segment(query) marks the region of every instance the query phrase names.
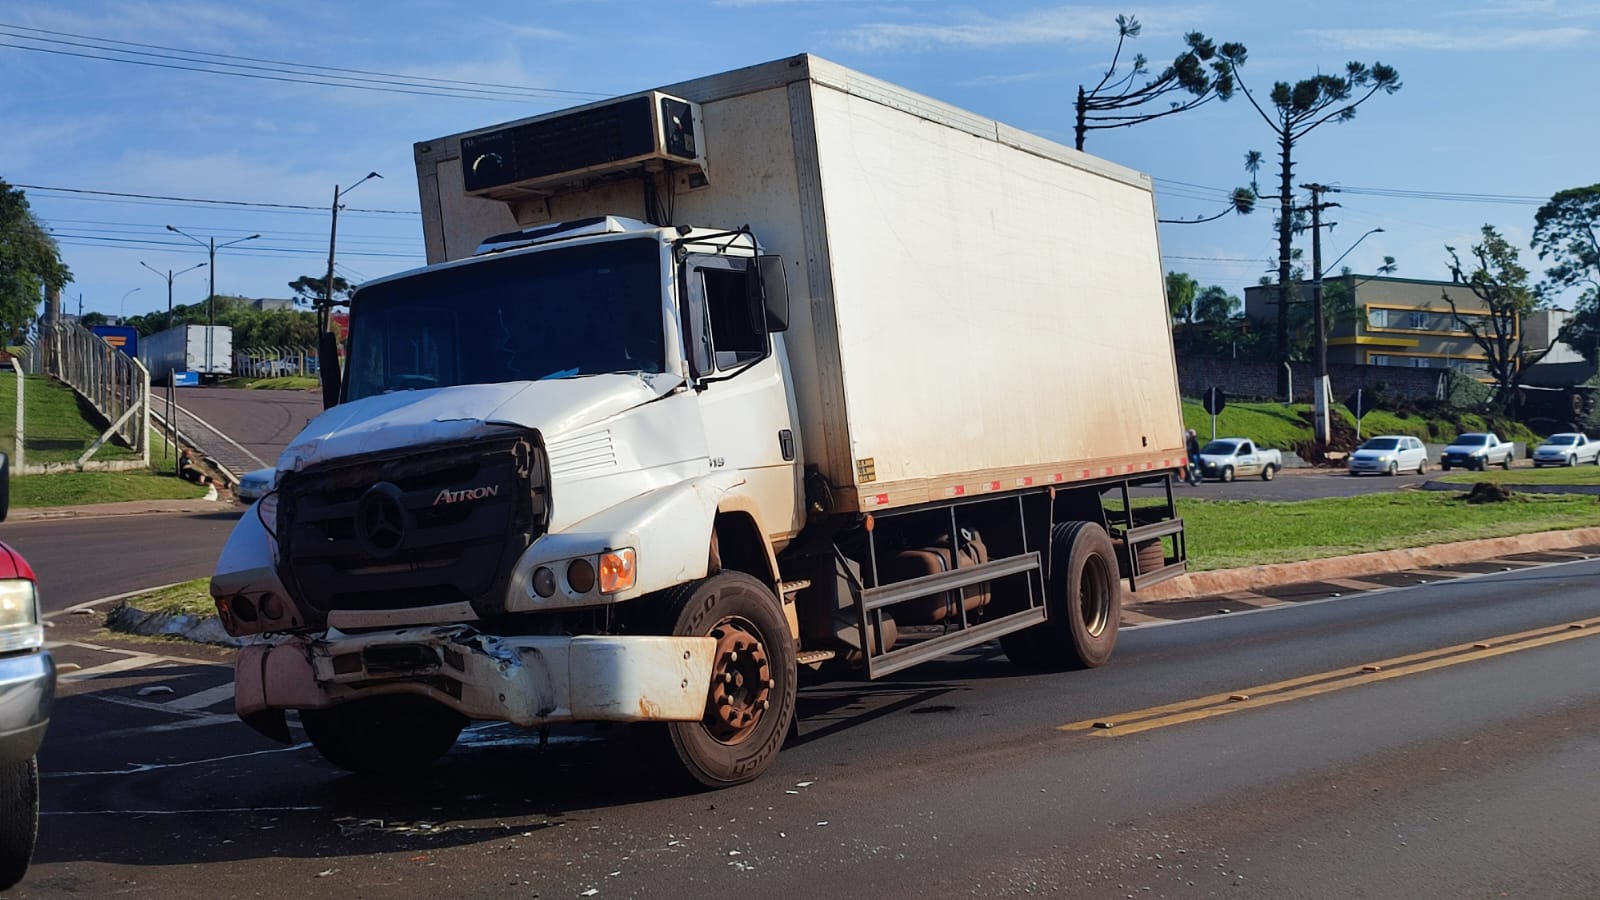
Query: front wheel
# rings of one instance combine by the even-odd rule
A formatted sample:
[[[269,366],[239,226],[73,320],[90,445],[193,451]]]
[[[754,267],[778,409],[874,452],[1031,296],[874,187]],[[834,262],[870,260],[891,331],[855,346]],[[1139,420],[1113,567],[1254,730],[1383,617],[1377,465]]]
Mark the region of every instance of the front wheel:
[[[21,880],[29,864],[36,840],[39,802],[39,780],[36,758],[31,757],[15,763],[0,765],[0,891],[5,891]]]
[[[386,696],[353,701],[325,709],[307,709],[300,712],[301,722],[311,743],[327,761],[345,770],[361,774],[388,776],[418,772],[429,767],[453,746],[467,720],[461,715],[430,700],[407,696]]]
[[[1397,462],[1391,462],[1389,466],[1386,474],[1391,477],[1397,476],[1399,469]]]
[[[1268,463],[1263,469],[1261,475],[1262,481],[1272,481],[1276,474],[1277,467]]]
[[[1099,667],[1109,661],[1120,625],[1121,583],[1113,543],[1100,524],[1078,521],[1054,525],[1050,549],[1051,562],[1046,599],[1048,618],[1044,623],[1001,637],[1002,648],[1013,664],[1024,671],[1037,672]]]
[[[1575,455],[1569,455],[1566,461],[1566,465],[1569,467],[1575,467],[1577,464],[1577,460]]]
[[[1232,466],[1225,466],[1221,471],[1219,478],[1224,483],[1232,482],[1234,479],[1234,470]]]
[[[728,571],[673,589],[666,598],[674,636],[712,636],[717,642],[705,713],[700,721],[666,723],[673,749],[687,774],[705,787],[722,788],[754,780],[771,765],[788,734],[796,707],[796,669],[794,640],[777,599],[766,585],[745,573]]]
[[[1447,472],[1451,470],[1451,464],[1446,460],[1441,460],[1441,470]]]

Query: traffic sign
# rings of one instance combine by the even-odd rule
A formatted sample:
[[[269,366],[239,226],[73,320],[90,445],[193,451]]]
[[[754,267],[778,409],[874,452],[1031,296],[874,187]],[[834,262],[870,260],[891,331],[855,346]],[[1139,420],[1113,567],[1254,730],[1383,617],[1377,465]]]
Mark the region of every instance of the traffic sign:
[[[1221,388],[1211,387],[1205,393],[1202,400],[1205,411],[1213,415],[1219,414],[1226,407],[1226,394]]]

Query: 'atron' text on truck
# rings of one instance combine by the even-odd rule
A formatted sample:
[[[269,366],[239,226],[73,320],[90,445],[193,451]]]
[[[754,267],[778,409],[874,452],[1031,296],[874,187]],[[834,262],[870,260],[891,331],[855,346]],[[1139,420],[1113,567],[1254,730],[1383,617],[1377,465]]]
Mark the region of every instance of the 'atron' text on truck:
[[[872,679],[990,640],[1026,671],[1099,667],[1113,652],[1122,595],[1184,571],[1185,547],[1169,484],[1185,453],[1149,178],[806,55],[599,103],[415,145],[430,266],[364,284],[353,297],[343,376],[324,342],[326,409],[279,458],[275,485],[229,538],[210,588],[230,632],[280,636],[241,652],[237,665],[237,712],[253,727],[287,741],[289,709],[325,758],[352,771],[397,772],[432,764],[471,719],[514,723],[631,722],[657,729],[665,756],[709,787],[745,782],[768,768],[790,730],[800,667],[847,666]],[[1130,487],[1167,485],[1160,503],[1133,505]]]

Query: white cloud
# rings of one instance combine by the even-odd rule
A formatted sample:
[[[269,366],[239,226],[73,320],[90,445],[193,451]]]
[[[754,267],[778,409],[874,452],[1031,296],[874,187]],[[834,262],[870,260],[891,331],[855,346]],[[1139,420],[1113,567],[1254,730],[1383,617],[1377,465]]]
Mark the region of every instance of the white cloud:
[[[1330,29],[1306,32],[1336,47],[1367,52],[1391,50],[1427,50],[1460,51],[1527,49],[1546,49],[1570,46],[1593,39],[1596,32],[1581,26],[1538,29],[1479,29],[1455,31],[1408,29]]]
[[[985,75],[958,82],[957,85],[961,87],[998,87],[1030,81],[1045,77],[1046,73],[1040,72],[1028,72],[1024,73]]]
[[[1103,40],[1113,30],[1116,10],[1089,7],[1064,7],[1026,12],[1008,18],[974,15],[962,22],[914,24],[888,23],[871,23],[858,26],[847,33],[841,42],[854,49],[864,51],[932,48],[937,47],[984,47]]]

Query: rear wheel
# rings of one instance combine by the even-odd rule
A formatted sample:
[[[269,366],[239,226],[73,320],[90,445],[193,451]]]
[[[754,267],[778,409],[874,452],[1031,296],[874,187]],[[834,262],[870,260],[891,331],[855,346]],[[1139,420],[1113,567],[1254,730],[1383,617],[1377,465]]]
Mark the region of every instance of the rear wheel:
[[[467,720],[463,716],[430,700],[408,696],[387,696],[354,701],[325,709],[307,709],[300,712],[301,722],[311,743],[327,761],[348,771],[372,775],[395,775],[416,772],[428,768],[453,746]]]
[[[36,759],[31,757],[21,761],[0,766],[0,891],[7,890],[21,880],[28,866],[35,844],[37,830],[39,799],[39,779]]]
[[[1501,465],[1503,470],[1509,471],[1512,467],[1512,458],[1510,454],[1507,454],[1503,459]]]
[[[1263,468],[1261,475],[1262,481],[1271,481],[1275,476],[1277,469],[1278,468],[1270,463]]]
[[[1420,475],[1426,474],[1427,468],[1427,461],[1425,457],[1419,460],[1416,472]]]
[[[1098,667],[1109,661],[1116,640],[1120,617],[1121,587],[1113,543],[1100,525],[1081,521],[1057,524],[1052,531],[1051,570],[1046,589],[1047,621],[1031,628],[1001,637],[1002,648],[1014,664],[1026,671],[1054,671]]]
[[[705,713],[701,721],[667,723],[666,728],[673,748],[686,773],[703,786],[721,788],[754,780],[772,763],[787,736],[795,713],[796,673],[794,641],[779,603],[767,586],[747,574],[729,571],[678,587],[667,595],[674,636],[714,636],[717,644]]]

